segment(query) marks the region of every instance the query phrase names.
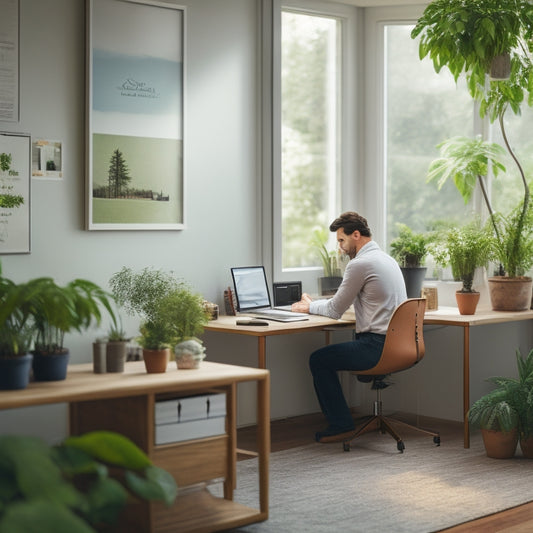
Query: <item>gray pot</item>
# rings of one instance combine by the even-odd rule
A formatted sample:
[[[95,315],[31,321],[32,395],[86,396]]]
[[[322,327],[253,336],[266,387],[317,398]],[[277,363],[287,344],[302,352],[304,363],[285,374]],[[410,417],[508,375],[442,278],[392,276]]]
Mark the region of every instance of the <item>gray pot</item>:
[[[106,343],[106,371],[109,372],[120,373],[124,372],[124,365],[126,360],[127,354],[127,341],[112,341]]]
[[[93,342],[93,369],[94,373],[106,373],[106,342]]]
[[[404,279],[406,287],[407,297],[410,298],[421,298],[421,292],[427,269],[427,267],[401,267],[401,269]]]

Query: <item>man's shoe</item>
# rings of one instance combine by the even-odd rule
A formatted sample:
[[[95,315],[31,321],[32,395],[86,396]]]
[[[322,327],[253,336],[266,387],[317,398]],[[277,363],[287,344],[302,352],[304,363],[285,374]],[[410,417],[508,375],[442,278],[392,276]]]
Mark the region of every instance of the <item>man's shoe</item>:
[[[335,433],[330,430],[326,429],[325,431],[315,433],[315,438],[316,442],[322,443],[326,443],[341,442],[349,439],[355,434],[355,429],[350,429]]]

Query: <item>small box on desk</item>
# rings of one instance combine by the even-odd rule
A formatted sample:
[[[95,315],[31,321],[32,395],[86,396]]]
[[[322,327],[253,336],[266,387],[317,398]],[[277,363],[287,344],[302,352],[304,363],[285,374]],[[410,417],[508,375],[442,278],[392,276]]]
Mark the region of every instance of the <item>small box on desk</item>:
[[[217,393],[159,401],[155,405],[155,445],[208,437],[225,433],[226,397],[225,393]]]

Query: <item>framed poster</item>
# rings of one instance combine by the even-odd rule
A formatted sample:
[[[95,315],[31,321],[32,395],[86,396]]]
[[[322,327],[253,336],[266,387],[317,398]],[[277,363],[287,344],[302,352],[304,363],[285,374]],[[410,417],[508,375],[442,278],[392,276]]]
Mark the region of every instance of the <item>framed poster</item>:
[[[17,133],[6,133],[0,132],[0,254],[15,254],[30,253],[31,231],[31,181],[30,177],[31,145],[30,135]]]
[[[32,144],[32,178],[59,180],[63,178],[63,151],[62,142],[58,141],[41,139],[33,139]]]
[[[87,230],[178,230],[184,228],[184,65],[185,13],[184,8],[166,3],[148,0],[87,0],[87,67],[88,93],[87,104]]]

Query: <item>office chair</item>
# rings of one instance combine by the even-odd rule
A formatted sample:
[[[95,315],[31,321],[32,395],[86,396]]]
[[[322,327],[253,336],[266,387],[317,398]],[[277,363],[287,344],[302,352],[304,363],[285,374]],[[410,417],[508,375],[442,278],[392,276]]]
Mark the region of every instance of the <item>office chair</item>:
[[[349,451],[351,442],[360,435],[374,429],[389,433],[397,442],[397,449],[403,453],[405,446],[401,438],[392,426],[391,422],[408,427],[432,436],[435,444],[440,445],[440,433],[413,426],[404,422],[383,416],[382,409],[381,393],[384,386],[383,377],[389,374],[407,369],[418,363],[425,356],[425,347],[423,335],[423,323],[426,301],[422,298],[413,298],[405,301],[398,306],[391,317],[387,330],[384,347],[380,360],[373,368],[361,371],[352,371],[351,373],[360,376],[368,376],[372,382],[372,388],[377,391],[377,398],[374,404],[374,414],[366,417],[359,421],[360,426],[350,438],[343,442],[344,451]]]

